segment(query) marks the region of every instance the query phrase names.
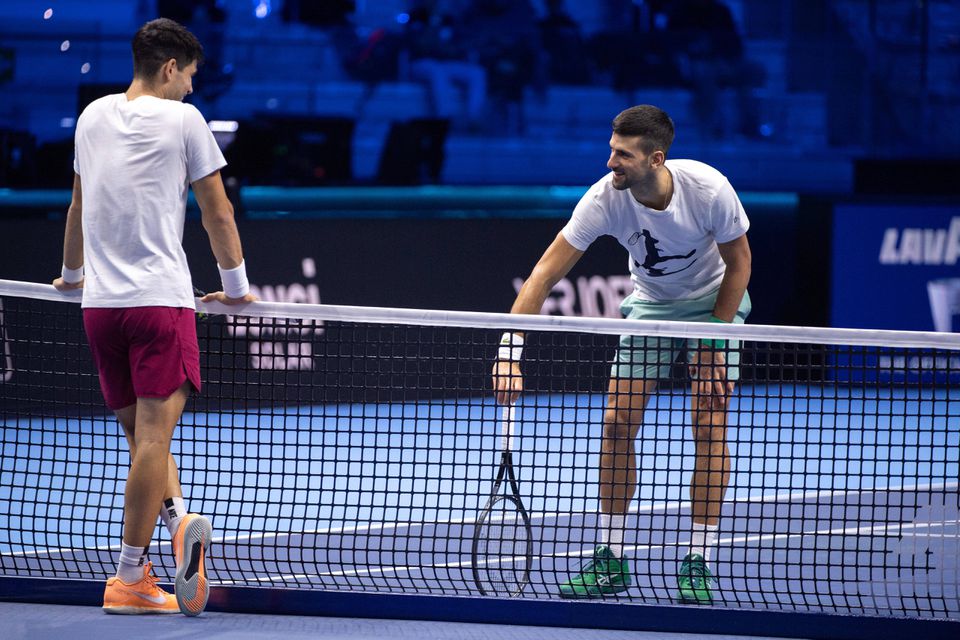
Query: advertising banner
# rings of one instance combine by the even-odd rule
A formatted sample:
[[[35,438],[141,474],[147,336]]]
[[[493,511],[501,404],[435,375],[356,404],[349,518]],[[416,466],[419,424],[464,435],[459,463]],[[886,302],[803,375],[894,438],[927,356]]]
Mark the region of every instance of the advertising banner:
[[[960,207],[953,205],[926,205],[893,203],[879,204],[836,204],[834,211],[831,278],[831,323],[833,327],[960,332]],[[877,356],[860,371],[872,371],[871,376],[909,377],[918,381],[960,382],[960,353],[930,353],[896,354]]]
[[[960,281],[960,206],[887,204],[837,204],[834,211],[832,250],[832,285],[831,324],[836,327],[942,331],[960,331],[957,288]]]

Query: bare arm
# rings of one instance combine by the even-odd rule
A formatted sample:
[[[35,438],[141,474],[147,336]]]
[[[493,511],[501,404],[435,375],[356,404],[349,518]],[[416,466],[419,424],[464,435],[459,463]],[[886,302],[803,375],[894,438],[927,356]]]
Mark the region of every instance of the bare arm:
[[[218,171],[196,181],[192,185],[202,216],[202,223],[210,239],[211,247],[218,264],[225,269],[236,268],[243,259],[241,243],[234,219],[234,210],[225,192],[220,172]]]
[[[540,312],[544,302],[555,284],[569,272],[584,252],[574,248],[563,236],[560,232],[557,236],[546,250],[521,288],[511,309],[511,313],[536,314]],[[493,366],[493,386],[497,401],[502,404],[511,404],[515,402],[523,388],[522,374],[518,362],[509,360],[498,360]]]
[[[511,308],[511,313],[535,314],[539,313],[547,297],[552,289],[570,270],[584,253],[575,248],[559,233],[544,253],[521,288],[515,301]]]
[[[82,192],[80,175],[74,174],[71,203],[67,212],[64,240],[63,265],[69,269],[79,269],[84,265],[83,244],[82,217]],[[83,280],[73,283],[66,283],[62,277],[57,277],[52,284],[60,291],[82,288]]]
[[[735,240],[717,245],[726,268],[718,293],[713,312],[714,317],[732,323],[747,288],[751,273],[751,251],[745,234]],[[734,391],[734,382],[727,380],[726,357],[724,349],[715,349],[702,344],[694,355],[694,365],[691,369],[697,394],[704,398],[712,396],[712,406],[716,409],[726,408],[727,397]]]
[[[747,289],[751,274],[751,265],[752,259],[749,243],[745,234],[734,240],[726,243],[718,243],[717,246],[726,268],[718,293],[713,315],[722,320],[728,322],[732,321]]]
[[[227,197],[219,170],[194,182],[192,186],[199,206],[201,210],[202,222],[210,240],[211,248],[219,266],[224,269],[232,269],[238,267],[243,261],[242,246],[234,218],[234,208]],[[229,298],[222,292],[218,291],[204,296],[203,301],[218,301],[231,304],[256,300],[250,293],[241,298]]]

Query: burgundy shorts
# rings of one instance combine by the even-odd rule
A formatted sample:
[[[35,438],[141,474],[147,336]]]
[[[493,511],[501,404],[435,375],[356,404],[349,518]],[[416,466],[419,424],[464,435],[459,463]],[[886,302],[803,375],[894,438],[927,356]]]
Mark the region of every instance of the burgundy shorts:
[[[155,398],[167,398],[188,379],[196,391],[201,388],[198,345],[194,310],[186,308],[156,307],[134,307],[130,308],[88,308],[83,311],[84,324],[94,362],[98,369],[101,388],[107,405],[112,411],[135,404],[138,397]]]

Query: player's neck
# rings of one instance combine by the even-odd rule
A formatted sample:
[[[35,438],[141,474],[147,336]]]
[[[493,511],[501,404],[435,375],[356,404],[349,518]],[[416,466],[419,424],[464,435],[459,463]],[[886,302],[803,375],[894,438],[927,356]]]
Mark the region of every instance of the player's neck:
[[[163,99],[164,97],[163,93],[156,87],[140,78],[134,78],[131,83],[130,87],[126,90],[125,95],[129,102],[141,96],[151,96]]]
[[[660,170],[655,174],[649,184],[641,185],[631,188],[631,192],[636,201],[650,209],[662,211],[668,208],[674,192],[674,186],[672,174],[663,166]]]

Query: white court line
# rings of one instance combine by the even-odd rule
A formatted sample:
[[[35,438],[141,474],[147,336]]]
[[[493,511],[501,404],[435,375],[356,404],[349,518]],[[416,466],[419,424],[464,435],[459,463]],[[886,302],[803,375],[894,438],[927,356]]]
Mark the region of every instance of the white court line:
[[[940,522],[897,524],[893,525],[883,524],[861,527],[844,527],[792,533],[782,533],[722,538],[718,539],[718,545],[732,545],[768,541],[785,540],[822,535],[901,535],[904,530],[930,529],[960,524],[960,519]],[[235,581],[227,580],[217,584],[232,584],[248,582],[270,582],[308,578],[339,577],[382,577],[388,575],[428,570],[457,569],[472,567],[472,562],[460,561],[440,564],[378,567],[365,569],[272,576]],[[624,546],[624,551],[634,552],[668,548],[689,546],[689,541],[679,541],[659,544]],[[554,559],[561,558],[584,557],[591,556],[594,550],[589,549],[537,557]],[[513,564],[526,560],[522,555],[498,559],[498,564]],[[956,534],[938,534],[930,537],[938,537],[960,539]],[[907,534],[913,536],[923,534]]]
[[[785,534],[769,534],[724,538],[718,540],[719,545],[730,545],[777,540],[786,540],[816,535],[899,536],[906,535],[910,537],[918,537],[923,534],[911,533],[902,533],[923,529],[930,529],[960,524],[960,519],[938,522],[910,523],[898,523],[892,524],[882,523],[871,526],[851,527],[842,527]],[[939,534],[931,537],[955,538],[960,540],[957,534]]]
[[[862,489],[827,490],[807,490],[807,491],[735,498],[725,502],[733,503],[801,502],[812,499],[832,498],[869,493],[892,492],[898,491],[915,493],[954,490],[960,488],[960,482],[954,482],[906,487],[882,487]],[[373,523],[368,525],[344,526],[284,533],[270,532],[221,537],[213,542],[234,542],[260,540],[270,537],[301,535],[338,535],[345,534],[368,535],[381,532],[395,531],[424,526],[423,522],[404,522],[400,523]],[[677,511],[690,507],[689,500],[640,505],[631,508],[629,513],[636,514]],[[580,514],[584,512],[556,511],[532,514],[530,518],[533,522]],[[439,526],[472,524],[476,523],[476,517],[436,521],[430,524]]]
[[[960,486],[960,482],[952,482],[902,487],[879,487],[862,489],[814,490],[766,495],[738,497],[724,502],[731,503],[803,502],[813,499],[834,498],[873,493],[892,492],[918,493],[957,490]],[[365,535],[423,527],[424,522],[399,522],[395,523],[375,523],[351,527],[343,526],[292,532],[270,532],[214,537],[211,542],[218,543],[250,541],[305,535],[340,535],[344,534]],[[675,511],[690,507],[689,500],[639,505],[630,509],[630,513],[637,514]],[[64,547],[0,553],[0,556],[30,556],[48,554],[76,552],[76,548]],[[569,512],[558,511],[539,513],[531,516],[532,522],[582,514],[584,512]],[[426,523],[439,526],[473,524],[477,518],[463,518]],[[120,551],[120,545],[113,544],[82,549],[100,551]],[[171,545],[168,540],[157,545],[160,550]]]

